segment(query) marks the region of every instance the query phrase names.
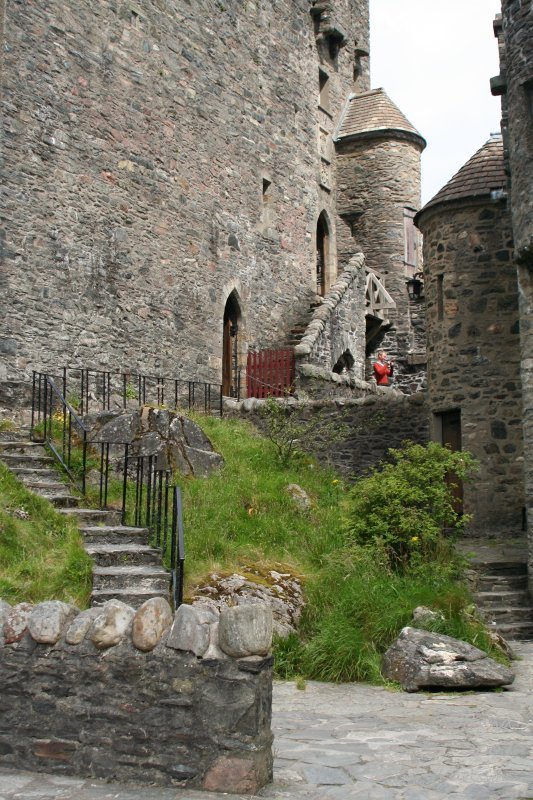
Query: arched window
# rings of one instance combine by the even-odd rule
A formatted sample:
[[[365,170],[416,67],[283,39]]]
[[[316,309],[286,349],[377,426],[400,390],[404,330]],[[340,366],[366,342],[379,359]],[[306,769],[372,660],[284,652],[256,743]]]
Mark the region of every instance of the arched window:
[[[317,294],[321,296],[325,295],[327,287],[329,268],[330,242],[329,241],[329,229],[326,215],[323,211],[319,217],[317,222],[316,243],[316,272]]]
[[[223,396],[236,397],[238,394],[239,370],[239,329],[241,317],[241,312],[237,294],[234,290],[229,296],[225,305],[223,323],[223,346],[222,369]]]

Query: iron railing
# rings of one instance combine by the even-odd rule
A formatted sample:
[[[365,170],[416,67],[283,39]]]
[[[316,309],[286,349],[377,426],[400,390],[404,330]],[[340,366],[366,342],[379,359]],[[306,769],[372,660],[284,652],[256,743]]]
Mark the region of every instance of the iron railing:
[[[179,607],[183,599],[184,553],[184,542],[182,512],[182,500],[180,487],[173,484],[171,471],[167,469],[157,469],[157,456],[131,456],[130,445],[125,444],[124,449],[121,522],[125,524],[148,528],[151,545],[160,549],[170,557],[171,591],[175,607]],[[133,489],[134,500],[130,497]]]
[[[32,441],[46,444],[71,479],[84,495],[86,488],[88,431],[83,421],[76,411],[67,401],[64,394],[65,384],[62,391],[58,388],[54,379],[45,374],[33,371],[31,429],[30,437]]]
[[[172,482],[172,473],[167,469],[157,469],[156,457],[133,455],[129,443],[113,443],[91,440],[89,428],[65,398],[66,378],[59,389],[55,379],[46,374],[34,372],[32,388],[31,440],[45,444],[57,459],[72,481],[83,494],[87,494],[87,467],[98,471],[98,508],[109,509],[110,480],[112,476],[122,481],[120,513],[122,523],[148,529],[149,544],[160,549],[170,560],[170,592],[176,609],[183,601],[184,553],[181,489]]]
[[[167,407],[174,410],[185,409],[197,411],[201,413],[215,413],[223,416],[223,385],[204,381],[179,378],[170,378],[160,375],[153,375],[131,372],[109,371],[77,367],[63,367],[59,375],[53,377],[57,382],[62,384],[64,397],[70,398],[71,405],[78,407],[80,416],[87,413],[91,402],[102,410],[110,410],[113,397],[117,407],[127,408],[132,404],[139,406],[148,404]]]

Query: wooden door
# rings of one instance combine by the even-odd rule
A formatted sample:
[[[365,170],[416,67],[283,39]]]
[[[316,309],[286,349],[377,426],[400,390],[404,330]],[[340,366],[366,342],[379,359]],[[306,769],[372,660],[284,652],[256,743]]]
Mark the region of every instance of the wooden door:
[[[224,318],[223,337],[223,354],[222,377],[222,387],[223,395],[227,397],[231,396],[232,380],[232,339],[231,334],[232,322],[229,314],[225,314]]]
[[[462,449],[461,434],[461,414],[460,410],[454,410],[440,414],[441,422],[441,441],[444,446],[448,446],[454,451],[459,451]],[[457,513],[462,514],[464,510],[464,496],[463,483],[454,473],[450,473],[446,478],[447,483],[451,486],[454,498],[454,508]]]

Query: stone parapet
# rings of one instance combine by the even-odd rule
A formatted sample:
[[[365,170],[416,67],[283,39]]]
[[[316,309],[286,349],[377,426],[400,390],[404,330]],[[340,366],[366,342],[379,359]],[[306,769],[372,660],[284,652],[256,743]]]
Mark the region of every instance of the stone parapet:
[[[4,689],[0,718],[0,766],[22,769],[171,786],[188,786],[223,792],[254,794],[272,776],[271,727],[272,658],[269,654],[272,635],[271,609],[257,605],[219,610],[181,606],[173,617],[167,602],[155,597],[136,611],[116,599],[83,612],[67,604],[52,600],[35,606],[25,603],[12,607],[0,600],[0,680]]]
[[[344,270],[323,298],[321,303],[313,312],[312,317],[302,338],[295,348],[296,359],[301,364],[306,362],[332,371],[345,352],[351,356],[349,373],[354,376],[362,377],[364,358],[362,345],[364,341],[364,303],[365,259],[363,253],[357,253],[352,257]]]

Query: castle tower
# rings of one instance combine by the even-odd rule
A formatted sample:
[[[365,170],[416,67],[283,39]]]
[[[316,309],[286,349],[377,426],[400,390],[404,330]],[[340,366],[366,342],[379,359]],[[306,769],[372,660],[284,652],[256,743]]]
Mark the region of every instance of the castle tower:
[[[424,237],[424,266],[428,352],[428,394],[433,438],[456,449],[468,450],[479,460],[480,468],[472,483],[467,484],[457,503],[464,502],[464,512],[473,515],[472,530],[480,535],[504,530],[507,534],[521,530],[523,509],[523,464],[517,280],[513,259],[511,223],[506,201],[502,137],[495,134],[459,171],[418,214],[415,220]]]
[[[367,355],[383,345],[398,358],[397,380],[408,372],[407,355],[415,349],[423,349],[423,343],[415,346],[406,280],[413,277],[422,267],[418,257],[419,237],[412,221],[420,206],[420,156],[427,143],[381,87],[360,94],[352,94],[348,100],[335,136],[337,155],[338,250],[340,266],[353,249],[354,244],[365,253],[367,267],[378,276],[395,302],[397,308],[389,310],[383,322],[369,320],[367,327]],[[411,380],[406,374],[406,385]]]

